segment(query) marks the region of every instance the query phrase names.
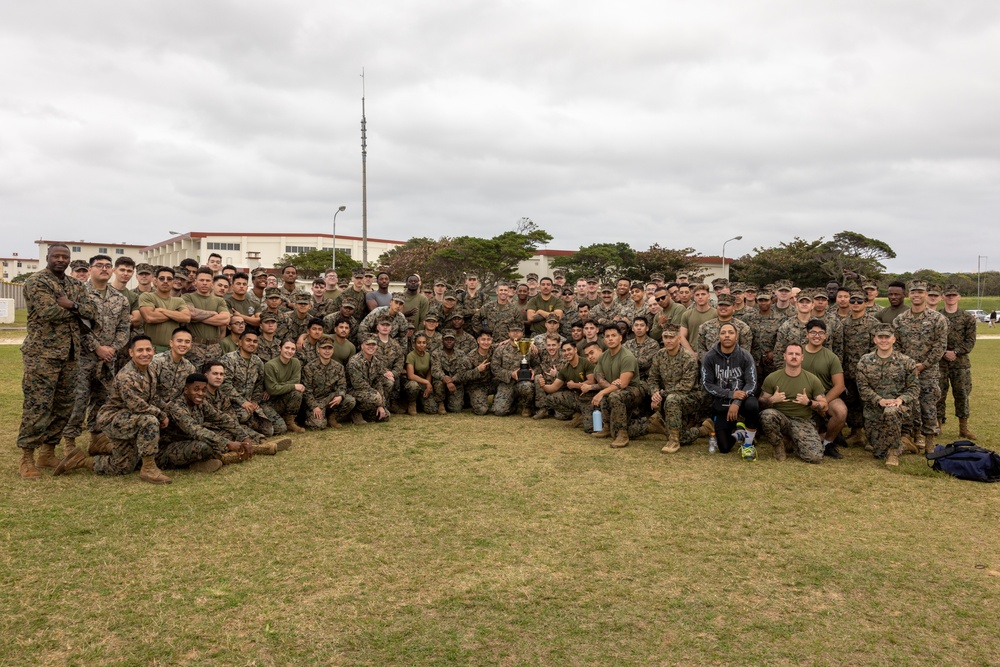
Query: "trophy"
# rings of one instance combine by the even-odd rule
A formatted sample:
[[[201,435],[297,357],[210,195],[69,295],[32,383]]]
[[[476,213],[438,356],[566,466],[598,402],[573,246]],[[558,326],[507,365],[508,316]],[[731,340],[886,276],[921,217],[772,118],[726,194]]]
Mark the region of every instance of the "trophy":
[[[527,359],[527,355],[531,347],[531,341],[522,339],[516,342],[519,349],[523,356],[520,362],[520,367],[517,373],[517,381],[531,381],[532,379],[530,366]]]

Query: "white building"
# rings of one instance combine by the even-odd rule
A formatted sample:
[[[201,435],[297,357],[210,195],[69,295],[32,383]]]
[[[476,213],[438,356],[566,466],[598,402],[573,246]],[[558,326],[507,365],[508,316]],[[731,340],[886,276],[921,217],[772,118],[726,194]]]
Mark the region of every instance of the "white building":
[[[50,247],[55,244],[64,244],[68,246],[71,252],[71,260],[81,259],[89,262],[94,255],[103,254],[110,256],[113,263],[118,257],[128,256],[137,263],[142,262],[144,245],[130,244],[124,242],[116,243],[104,243],[88,241],[52,240],[44,240],[40,239],[35,242],[38,247],[38,256],[43,264]]]
[[[22,258],[16,253],[12,253],[11,257],[0,257],[0,262],[2,262],[2,281],[9,281],[21,274],[34,272],[40,269],[39,259],[34,259]]]
[[[282,233],[221,233],[192,231],[144,248],[143,253],[144,261],[154,265],[177,266],[182,259],[193,258],[204,264],[212,252],[221,255],[223,264],[230,264],[242,269],[253,269],[260,266],[271,269],[282,255],[297,254],[319,248],[332,251],[332,234]],[[369,267],[375,267],[380,254],[406,243],[402,241],[373,238],[369,237],[367,243],[367,254]],[[337,235],[337,250],[360,262],[363,254],[361,237]]]

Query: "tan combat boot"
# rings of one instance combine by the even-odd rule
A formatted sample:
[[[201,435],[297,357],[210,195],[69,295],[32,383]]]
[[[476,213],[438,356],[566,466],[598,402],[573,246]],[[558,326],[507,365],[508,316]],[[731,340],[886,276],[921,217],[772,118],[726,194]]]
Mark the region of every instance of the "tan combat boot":
[[[47,444],[43,444],[38,449],[38,456],[35,464],[37,468],[54,468],[58,465],[60,460],[55,455],[55,445]],[[67,453],[69,450],[67,447]]]
[[[532,416],[531,408],[526,406],[522,408],[521,412],[521,416],[525,418],[531,418]]]
[[[918,450],[917,446],[912,438],[908,433],[901,436],[900,445],[898,453],[910,453],[917,454]]]
[[[648,429],[649,433],[661,434],[666,435],[667,431],[659,414],[655,412],[649,420],[648,425]]]
[[[970,440],[976,440],[977,436],[969,430],[968,425],[968,418],[959,418],[959,433],[960,437]]]
[[[417,405],[415,401],[409,402],[407,407],[407,411],[406,411],[409,416],[417,416]]]
[[[661,448],[661,452],[666,454],[675,453],[680,450],[679,431],[675,429],[671,429],[668,435],[667,443]]]
[[[86,454],[80,447],[74,447],[57,465],[53,473],[55,477],[61,475],[71,470],[79,468],[87,468],[92,470],[94,466],[93,458],[86,455]]]
[[[147,455],[142,457],[142,466],[139,473],[139,478],[143,481],[154,484],[168,484],[172,482],[172,479],[164,475],[156,464],[154,455]]]
[[[112,452],[112,446],[110,440],[101,432],[90,432],[90,442],[88,448],[88,452],[90,456],[101,455],[110,455]]]
[[[926,443],[926,437],[922,434],[916,434],[914,440],[914,454],[920,454],[925,451]]]
[[[925,443],[924,444],[923,452],[925,455],[933,453],[935,445],[935,435],[931,434],[924,436]]]
[[[539,408],[533,416],[533,419],[537,420],[541,420],[549,418],[549,414],[547,408]]]
[[[787,451],[789,443],[787,437],[781,436],[778,442],[774,444],[774,459],[777,461],[785,461],[787,458]]]
[[[447,410],[445,405],[443,402],[438,405],[437,412],[438,415],[443,415],[447,414]]]
[[[36,467],[34,457],[34,451],[25,447],[22,451],[22,458],[19,467],[19,474],[22,479],[29,480],[36,480],[40,478],[40,474]]]
[[[209,473],[213,473],[222,468],[224,464],[220,459],[214,458],[211,458],[193,463],[188,466],[189,470],[196,472]]]
[[[272,456],[277,454],[277,446],[273,443],[263,443],[261,444],[253,445],[253,449],[254,455],[267,455]]]
[[[356,411],[352,411],[350,416],[351,418],[352,424],[359,425],[363,425],[368,423],[360,412]]]
[[[850,436],[846,440],[847,445],[850,447],[862,447],[865,443],[865,436],[863,427],[858,428],[854,429],[853,428]]]
[[[599,432],[591,432],[591,436],[595,438],[606,438],[611,437],[610,429],[606,425],[603,430]]]
[[[327,426],[330,428],[342,428],[338,421],[336,416],[334,413],[330,413],[327,417]]]
[[[885,461],[885,465],[889,467],[898,467],[899,463],[899,448],[890,448],[887,452]]]
[[[569,428],[575,428],[579,427],[582,423],[583,419],[581,413],[575,413],[572,419],[567,422],[566,426]]]
[[[610,444],[610,448],[623,448],[628,446],[630,442],[626,427],[621,429],[620,429],[615,438]]]
[[[221,457],[221,461],[223,465],[231,465],[240,463],[242,460],[238,452],[224,452]]]
[[[702,423],[699,428],[699,437],[706,438],[710,437],[714,432],[714,423],[709,419],[705,419]]]
[[[296,424],[294,416],[286,416],[283,418],[289,432],[294,433],[304,433],[305,429]]]

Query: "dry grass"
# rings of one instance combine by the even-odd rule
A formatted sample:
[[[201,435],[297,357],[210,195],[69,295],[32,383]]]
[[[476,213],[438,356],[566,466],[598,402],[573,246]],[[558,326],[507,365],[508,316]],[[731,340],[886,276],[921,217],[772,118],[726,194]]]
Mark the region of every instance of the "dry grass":
[[[999,650],[1000,547],[998,489],[928,473],[924,461],[907,456],[898,471],[886,471],[860,449],[818,466],[769,459],[745,465],[735,456],[709,456],[700,444],[669,457],[659,454],[660,440],[647,438],[620,452],[551,421],[470,416],[396,418],[390,423],[297,437],[294,450],[204,476],[180,471],[169,488],[78,473],[27,484],[17,478],[14,441],[20,406],[16,348],[0,349],[0,422],[8,435],[0,457],[4,503],[0,516],[0,627],[8,640],[0,649],[0,664],[273,665],[306,664],[438,665],[727,664],[992,664]],[[985,340],[977,348],[976,426],[982,435],[997,430],[996,383],[991,376],[1000,355],[1000,343]]]

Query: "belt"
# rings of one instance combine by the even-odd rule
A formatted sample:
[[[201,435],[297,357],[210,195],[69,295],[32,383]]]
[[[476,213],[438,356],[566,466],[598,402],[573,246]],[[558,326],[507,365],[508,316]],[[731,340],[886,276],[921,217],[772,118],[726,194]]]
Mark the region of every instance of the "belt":
[[[212,345],[220,343],[221,338],[208,339],[192,336],[193,343],[201,345]]]

